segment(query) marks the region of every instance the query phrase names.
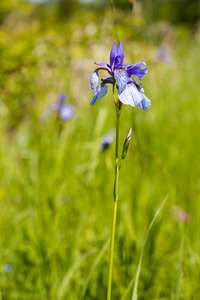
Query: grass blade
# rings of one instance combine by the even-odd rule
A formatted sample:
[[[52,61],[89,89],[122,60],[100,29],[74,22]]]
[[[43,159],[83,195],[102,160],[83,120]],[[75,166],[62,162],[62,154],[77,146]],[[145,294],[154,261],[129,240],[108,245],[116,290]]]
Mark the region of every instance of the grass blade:
[[[141,272],[142,265],[145,247],[146,244],[150,233],[153,226],[161,212],[168,198],[168,195],[166,195],[158,209],[156,211],[146,231],[145,235],[141,252],[138,265],[137,268],[136,275],[130,282],[124,294],[121,298],[121,300],[123,300],[127,299],[129,293],[130,293],[132,286],[133,286],[133,289],[132,296],[131,300],[137,300],[138,298],[138,288],[139,280]],[[134,286],[132,285],[134,284]]]
[[[105,244],[103,246],[101,250],[97,256],[90,270],[88,277],[87,277],[84,285],[81,299],[84,299],[86,291],[87,291],[88,285],[91,279],[93,274],[101,260],[104,255],[104,254],[107,249],[109,244],[109,240],[107,240]]]
[[[161,212],[168,198],[168,195],[166,195],[160,206],[156,211],[147,229],[144,240],[143,245],[140,256],[138,265],[135,279],[135,283],[133,289],[132,298],[130,299],[135,300],[139,299],[138,298],[138,288],[139,280],[141,272],[141,270],[143,259],[145,247],[146,244],[150,233],[153,226]]]
[[[96,252],[93,248],[92,250],[88,252],[84,255],[82,256],[77,260],[76,261],[68,271],[64,277],[62,282],[58,291],[58,300],[59,300],[63,299],[66,294],[67,288],[73,275],[81,265],[87,258],[88,257]]]

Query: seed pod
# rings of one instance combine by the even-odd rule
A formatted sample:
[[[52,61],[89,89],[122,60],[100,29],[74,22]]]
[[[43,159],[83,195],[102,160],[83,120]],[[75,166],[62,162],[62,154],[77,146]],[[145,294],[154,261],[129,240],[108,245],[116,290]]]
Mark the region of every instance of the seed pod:
[[[121,158],[124,159],[125,159],[126,156],[128,151],[129,146],[132,136],[132,128],[130,128],[124,142],[123,147],[122,154]]]

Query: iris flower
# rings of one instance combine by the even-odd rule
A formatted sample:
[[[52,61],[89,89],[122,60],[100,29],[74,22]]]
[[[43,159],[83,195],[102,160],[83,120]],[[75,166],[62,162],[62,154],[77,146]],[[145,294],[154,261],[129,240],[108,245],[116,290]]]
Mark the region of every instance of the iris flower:
[[[66,103],[66,96],[64,95],[60,95],[57,103],[54,104],[54,111],[56,111],[61,119],[65,121],[72,118],[74,114],[74,110],[73,106]]]
[[[158,48],[156,58],[158,60],[160,60],[166,63],[167,64],[173,64],[174,60],[173,62],[173,58],[171,54],[170,48],[164,46],[160,46],[162,47]]]
[[[66,96],[61,94],[58,99],[56,103],[52,104],[48,107],[48,109],[42,116],[42,118],[43,120],[47,118],[51,112],[55,112],[58,114],[59,118],[65,121],[66,121],[72,118],[74,114],[74,109],[72,105],[66,103]]]
[[[141,81],[143,77],[148,71],[146,64],[142,62],[135,64],[124,64],[124,56],[123,47],[121,41],[118,46],[114,41],[112,48],[110,52],[110,63],[95,63],[97,67],[91,76],[90,81],[90,86],[94,93],[94,96],[91,102],[91,106],[99,99],[103,98],[107,93],[107,85],[110,84],[117,86],[118,97],[120,102],[124,104],[129,105],[133,107],[138,107],[144,110],[148,109],[151,105],[151,101],[145,96]],[[99,73],[102,69],[107,72],[109,76],[105,78],[100,78]]]

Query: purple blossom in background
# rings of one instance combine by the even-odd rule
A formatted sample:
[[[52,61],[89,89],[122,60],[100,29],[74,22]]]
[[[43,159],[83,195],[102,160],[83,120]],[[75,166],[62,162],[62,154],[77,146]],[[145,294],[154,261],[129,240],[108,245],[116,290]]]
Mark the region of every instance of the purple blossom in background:
[[[57,111],[61,119],[66,120],[71,119],[73,117],[74,113],[74,109],[72,105],[66,104],[65,105],[66,100],[66,96],[64,95],[60,95],[58,101],[55,105],[55,111]]]
[[[11,270],[13,270],[12,265],[9,264],[5,264],[4,267],[4,271],[5,273],[9,273],[13,271]]]
[[[174,207],[173,210],[174,218],[175,216],[176,220],[183,222],[185,222],[189,219],[189,215],[188,212],[187,212],[181,208],[179,207]]]
[[[45,113],[43,114],[42,118],[43,120],[47,118],[51,112],[56,112],[60,118],[61,119],[65,121],[66,121],[72,118],[74,114],[74,108],[72,105],[68,104],[66,104],[66,96],[64,95],[60,95],[57,102],[49,106],[49,107]]]
[[[173,60],[170,49],[168,47],[162,46],[159,49],[158,47],[157,54],[157,60],[161,60],[167,64],[173,64]]]
[[[124,55],[122,43],[120,42],[118,48],[114,41],[112,48],[110,52],[110,60],[109,64],[105,63],[96,63],[97,67],[93,73],[90,79],[90,86],[94,93],[94,96],[91,102],[91,106],[99,99],[103,97],[107,94],[107,84],[117,85],[118,97],[121,103],[129,105],[133,107],[138,107],[144,110],[148,109],[151,105],[151,101],[145,96],[141,81],[140,81],[143,77],[148,71],[146,64],[142,62],[135,64],[124,64]],[[99,73],[102,70],[106,71],[110,75],[106,78],[101,78],[100,80]]]
[[[104,136],[103,137],[101,143],[101,151],[103,152],[108,149],[113,142],[114,141],[115,131],[113,128],[109,133]]]

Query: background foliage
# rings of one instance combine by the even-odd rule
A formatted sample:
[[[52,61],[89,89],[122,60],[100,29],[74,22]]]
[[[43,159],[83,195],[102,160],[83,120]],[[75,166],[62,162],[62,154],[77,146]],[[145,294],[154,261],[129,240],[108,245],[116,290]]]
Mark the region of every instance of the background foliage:
[[[152,108],[147,113],[123,106],[120,138],[122,143],[129,127],[133,126],[133,140],[126,160],[121,170],[117,246],[115,261],[113,299],[131,299],[131,290],[137,267],[146,229],[158,207],[166,196],[168,200],[152,230],[146,247],[139,286],[139,299],[149,299],[198,300],[200,291],[199,279],[200,261],[200,237],[198,229],[200,225],[199,197],[200,193],[199,136],[200,120],[199,116],[200,40],[198,21],[199,3],[195,1],[143,1],[141,13],[136,15],[127,1],[115,1],[114,10],[110,3],[100,6],[79,4],[74,1],[39,4],[24,1],[2,0],[0,6],[0,173],[0,297],[6,300],[21,299],[54,299],[105,299],[107,281],[108,245],[111,222],[114,144],[105,152],[100,151],[102,137],[114,127],[115,117],[111,93],[92,108],[89,104],[91,93],[88,86],[88,79],[94,67],[93,61],[107,61],[113,40],[119,37],[124,45],[127,62],[136,62],[144,58],[150,70],[144,81],[146,93],[153,103]],[[63,123],[53,112],[45,121],[42,116],[50,104],[54,103],[62,92],[68,96],[68,102],[74,105],[75,117]],[[160,55],[160,47],[167,49],[167,60]]]

